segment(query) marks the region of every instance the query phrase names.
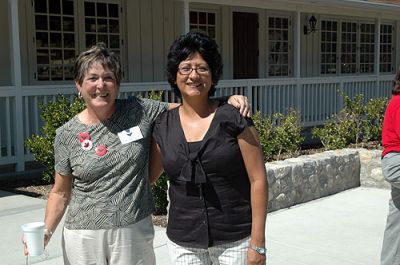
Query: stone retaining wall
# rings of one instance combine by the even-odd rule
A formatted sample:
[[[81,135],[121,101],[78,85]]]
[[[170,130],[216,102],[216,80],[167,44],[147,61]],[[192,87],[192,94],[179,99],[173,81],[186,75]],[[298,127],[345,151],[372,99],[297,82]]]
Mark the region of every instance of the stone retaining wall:
[[[380,159],[381,161],[381,150],[375,150],[357,149],[359,152],[361,164],[361,168],[360,177],[361,186],[380,188],[390,189],[390,184],[384,180],[382,173]]]
[[[383,179],[380,167],[380,150],[352,149],[341,149],[339,150],[328,151],[311,155],[302,156],[281,161],[276,161],[265,164],[266,168],[269,185],[269,211],[285,208],[301,203],[309,201],[362,185],[371,187],[388,188],[388,184]]]

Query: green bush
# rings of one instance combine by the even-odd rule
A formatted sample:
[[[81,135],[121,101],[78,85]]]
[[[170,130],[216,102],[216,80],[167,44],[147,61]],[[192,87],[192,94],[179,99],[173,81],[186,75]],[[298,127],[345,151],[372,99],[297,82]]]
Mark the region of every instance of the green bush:
[[[359,94],[352,98],[342,92],[341,93],[344,100],[344,108],[337,114],[332,116],[330,120],[325,123],[323,127],[317,127],[312,130],[313,138],[319,138],[325,149],[327,150],[344,148],[350,144],[362,145],[366,142],[380,140],[384,113],[388,100],[385,98],[378,98],[369,100],[367,104],[364,104],[364,96]]]
[[[262,117],[260,112],[256,112],[253,116],[252,118],[259,135],[260,143],[261,144],[264,157],[265,160],[270,160],[276,152],[276,146],[277,146],[272,120],[266,117]]]
[[[65,123],[78,113],[83,110],[85,106],[83,100],[76,96],[73,101],[69,102],[65,96],[59,95],[54,102],[51,102],[46,105],[42,104],[39,106],[41,110],[41,117],[45,125],[41,129],[41,134],[37,135],[33,134],[30,138],[26,139],[25,143],[32,153],[36,161],[39,162],[45,166],[45,170],[42,179],[48,183],[52,183],[54,179],[54,150],[53,145],[56,133],[56,129]]]
[[[152,190],[155,206],[156,209],[155,214],[166,214],[167,212],[168,200],[167,201],[168,182],[169,178],[165,172],[159,177],[159,178],[156,182],[156,183],[152,185]]]
[[[363,142],[372,141],[377,141],[381,139],[383,121],[384,115],[388,102],[388,98],[378,98],[374,99],[370,99],[365,108],[366,112],[365,127],[364,133]]]
[[[301,130],[298,112],[294,110],[290,110],[287,117],[280,113],[276,113],[272,115],[272,118],[268,117],[262,117],[260,112],[255,113],[253,120],[256,128],[259,134],[260,142],[262,147],[264,158],[267,162],[273,159],[279,160],[284,153],[290,156],[296,155],[300,151],[300,146],[304,139],[301,135]]]
[[[275,127],[276,132],[276,136],[278,144],[278,148],[277,159],[281,159],[281,154],[286,154],[290,156],[296,155],[299,153],[300,147],[305,138],[301,136],[301,131],[302,129],[300,125],[299,117],[299,113],[294,110],[290,110],[287,116],[279,113],[275,115],[280,121],[279,125]]]

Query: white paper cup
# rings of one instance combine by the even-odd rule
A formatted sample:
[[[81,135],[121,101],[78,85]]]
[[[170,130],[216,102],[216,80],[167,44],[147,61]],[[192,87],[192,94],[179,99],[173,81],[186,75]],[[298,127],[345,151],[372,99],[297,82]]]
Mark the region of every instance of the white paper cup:
[[[45,226],[44,222],[33,222],[31,223],[23,224],[21,227],[24,233],[24,235],[27,247],[29,254],[29,256],[38,256],[44,253],[44,232]]]

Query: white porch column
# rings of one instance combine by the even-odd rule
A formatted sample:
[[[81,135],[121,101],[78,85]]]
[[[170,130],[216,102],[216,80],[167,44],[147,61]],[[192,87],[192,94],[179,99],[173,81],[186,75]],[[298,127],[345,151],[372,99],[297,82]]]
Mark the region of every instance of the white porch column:
[[[376,67],[375,68],[375,73],[378,77],[380,74],[380,37],[381,31],[380,33],[381,23],[381,19],[379,16],[376,20],[375,39],[375,55],[374,62]],[[379,82],[378,83],[379,85]]]
[[[296,109],[299,111],[303,111],[300,109],[301,103],[301,86],[300,82],[301,74],[301,46],[300,48],[301,42],[301,13],[297,10],[294,15],[294,26],[293,47],[293,57],[294,55],[293,62],[294,66],[293,67],[293,76],[296,80]]]
[[[190,28],[189,29],[190,23],[189,17],[190,15],[189,2],[191,2],[186,0],[183,2],[184,6],[184,25],[183,30],[184,28],[184,33],[185,33],[189,32]]]
[[[296,78],[300,78],[301,73],[300,69],[301,65],[300,59],[301,55],[300,43],[301,31],[301,13],[297,10],[294,15],[294,30],[293,47],[294,63],[293,76]]]
[[[14,144],[17,161],[16,167],[16,171],[24,171],[25,169],[24,147],[23,122],[23,99],[22,92],[21,69],[20,39],[19,36],[19,23],[18,0],[8,0],[9,4],[10,14],[10,30],[11,36],[10,40],[11,54],[12,58],[11,59],[12,82],[14,86],[15,90],[15,122],[16,126],[15,131],[15,135],[16,139]]]

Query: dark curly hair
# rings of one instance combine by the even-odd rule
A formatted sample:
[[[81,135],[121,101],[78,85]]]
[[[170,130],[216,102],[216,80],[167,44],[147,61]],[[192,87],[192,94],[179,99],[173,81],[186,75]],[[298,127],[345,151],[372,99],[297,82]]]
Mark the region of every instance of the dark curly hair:
[[[214,40],[205,34],[198,32],[190,32],[182,35],[173,42],[170,48],[166,70],[168,81],[177,96],[182,97],[176,83],[176,77],[178,70],[179,64],[183,61],[192,56],[197,52],[198,52],[207,63],[210,69],[212,84],[209,92],[209,96],[213,96],[215,92],[215,88],[221,76],[223,66],[221,56],[218,50],[218,46]]]
[[[393,81],[392,95],[399,95],[400,93],[400,69],[399,69]]]

